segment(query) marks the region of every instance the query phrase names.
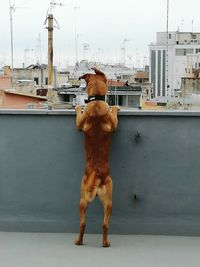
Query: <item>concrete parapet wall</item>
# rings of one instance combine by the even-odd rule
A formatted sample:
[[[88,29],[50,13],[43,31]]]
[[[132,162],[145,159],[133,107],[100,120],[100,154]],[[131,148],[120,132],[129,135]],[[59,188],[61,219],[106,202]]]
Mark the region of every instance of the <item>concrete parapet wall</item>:
[[[147,234],[200,235],[200,144],[199,140],[200,132],[200,112],[158,112],[138,111],[136,112],[120,112],[119,117],[119,130],[113,135],[110,159],[114,187],[113,204],[113,213],[110,226],[110,233],[126,234],[130,233]],[[84,167],[84,149],[82,133],[77,131],[75,127],[75,117],[73,111],[5,111],[0,111],[0,203],[0,231],[63,232],[77,232],[79,225],[78,205],[81,179]],[[97,198],[88,209],[87,218],[87,232],[100,234],[103,215],[103,211],[100,203]]]

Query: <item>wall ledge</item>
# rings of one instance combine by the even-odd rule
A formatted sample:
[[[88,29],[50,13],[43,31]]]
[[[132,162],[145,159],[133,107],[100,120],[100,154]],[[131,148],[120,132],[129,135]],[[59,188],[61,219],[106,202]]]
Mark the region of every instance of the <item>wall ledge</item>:
[[[195,117],[199,117],[200,115],[200,110],[158,110],[160,111],[154,110],[149,110],[129,109],[122,109],[118,112],[120,116],[174,116]],[[0,115],[75,115],[75,111],[74,109],[62,110],[64,109],[48,110],[36,109],[32,110],[16,109],[0,109]]]

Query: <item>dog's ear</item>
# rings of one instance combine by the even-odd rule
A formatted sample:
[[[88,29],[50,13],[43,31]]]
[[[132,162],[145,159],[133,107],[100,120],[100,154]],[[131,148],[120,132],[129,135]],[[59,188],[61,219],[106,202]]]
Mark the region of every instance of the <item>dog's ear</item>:
[[[104,73],[95,67],[91,67],[92,71],[93,69],[96,74],[105,75]]]
[[[85,81],[87,74],[85,74],[81,76],[80,75],[79,80],[84,79]]]
[[[90,68],[93,70],[94,70],[95,74],[101,75],[105,83],[107,82],[107,78],[105,74],[101,71],[95,67]]]

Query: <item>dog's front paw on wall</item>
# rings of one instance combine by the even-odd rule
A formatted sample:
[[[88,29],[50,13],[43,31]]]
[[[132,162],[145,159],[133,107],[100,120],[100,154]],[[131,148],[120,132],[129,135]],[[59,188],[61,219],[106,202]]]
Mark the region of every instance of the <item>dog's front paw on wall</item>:
[[[81,105],[77,105],[75,108],[76,113],[80,111],[81,111]]]
[[[113,110],[120,111],[120,107],[118,106],[111,106],[112,111]]]

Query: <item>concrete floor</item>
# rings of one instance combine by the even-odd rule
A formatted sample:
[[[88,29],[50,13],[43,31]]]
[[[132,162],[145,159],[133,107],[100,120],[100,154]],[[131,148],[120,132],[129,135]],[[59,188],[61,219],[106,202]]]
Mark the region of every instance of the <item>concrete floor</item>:
[[[0,232],[0,267],[80,267],[102,267],[106,266],[125,267],[133,266],[140,267],[200,267],[200,237],[149,236],[123,235],[111,235],[110,239],[112,247],[108,248],[101,248],[101,235],[85,235],[85,246],[74,246],[75,234],[51,234],[29,233],[10,233]]]

